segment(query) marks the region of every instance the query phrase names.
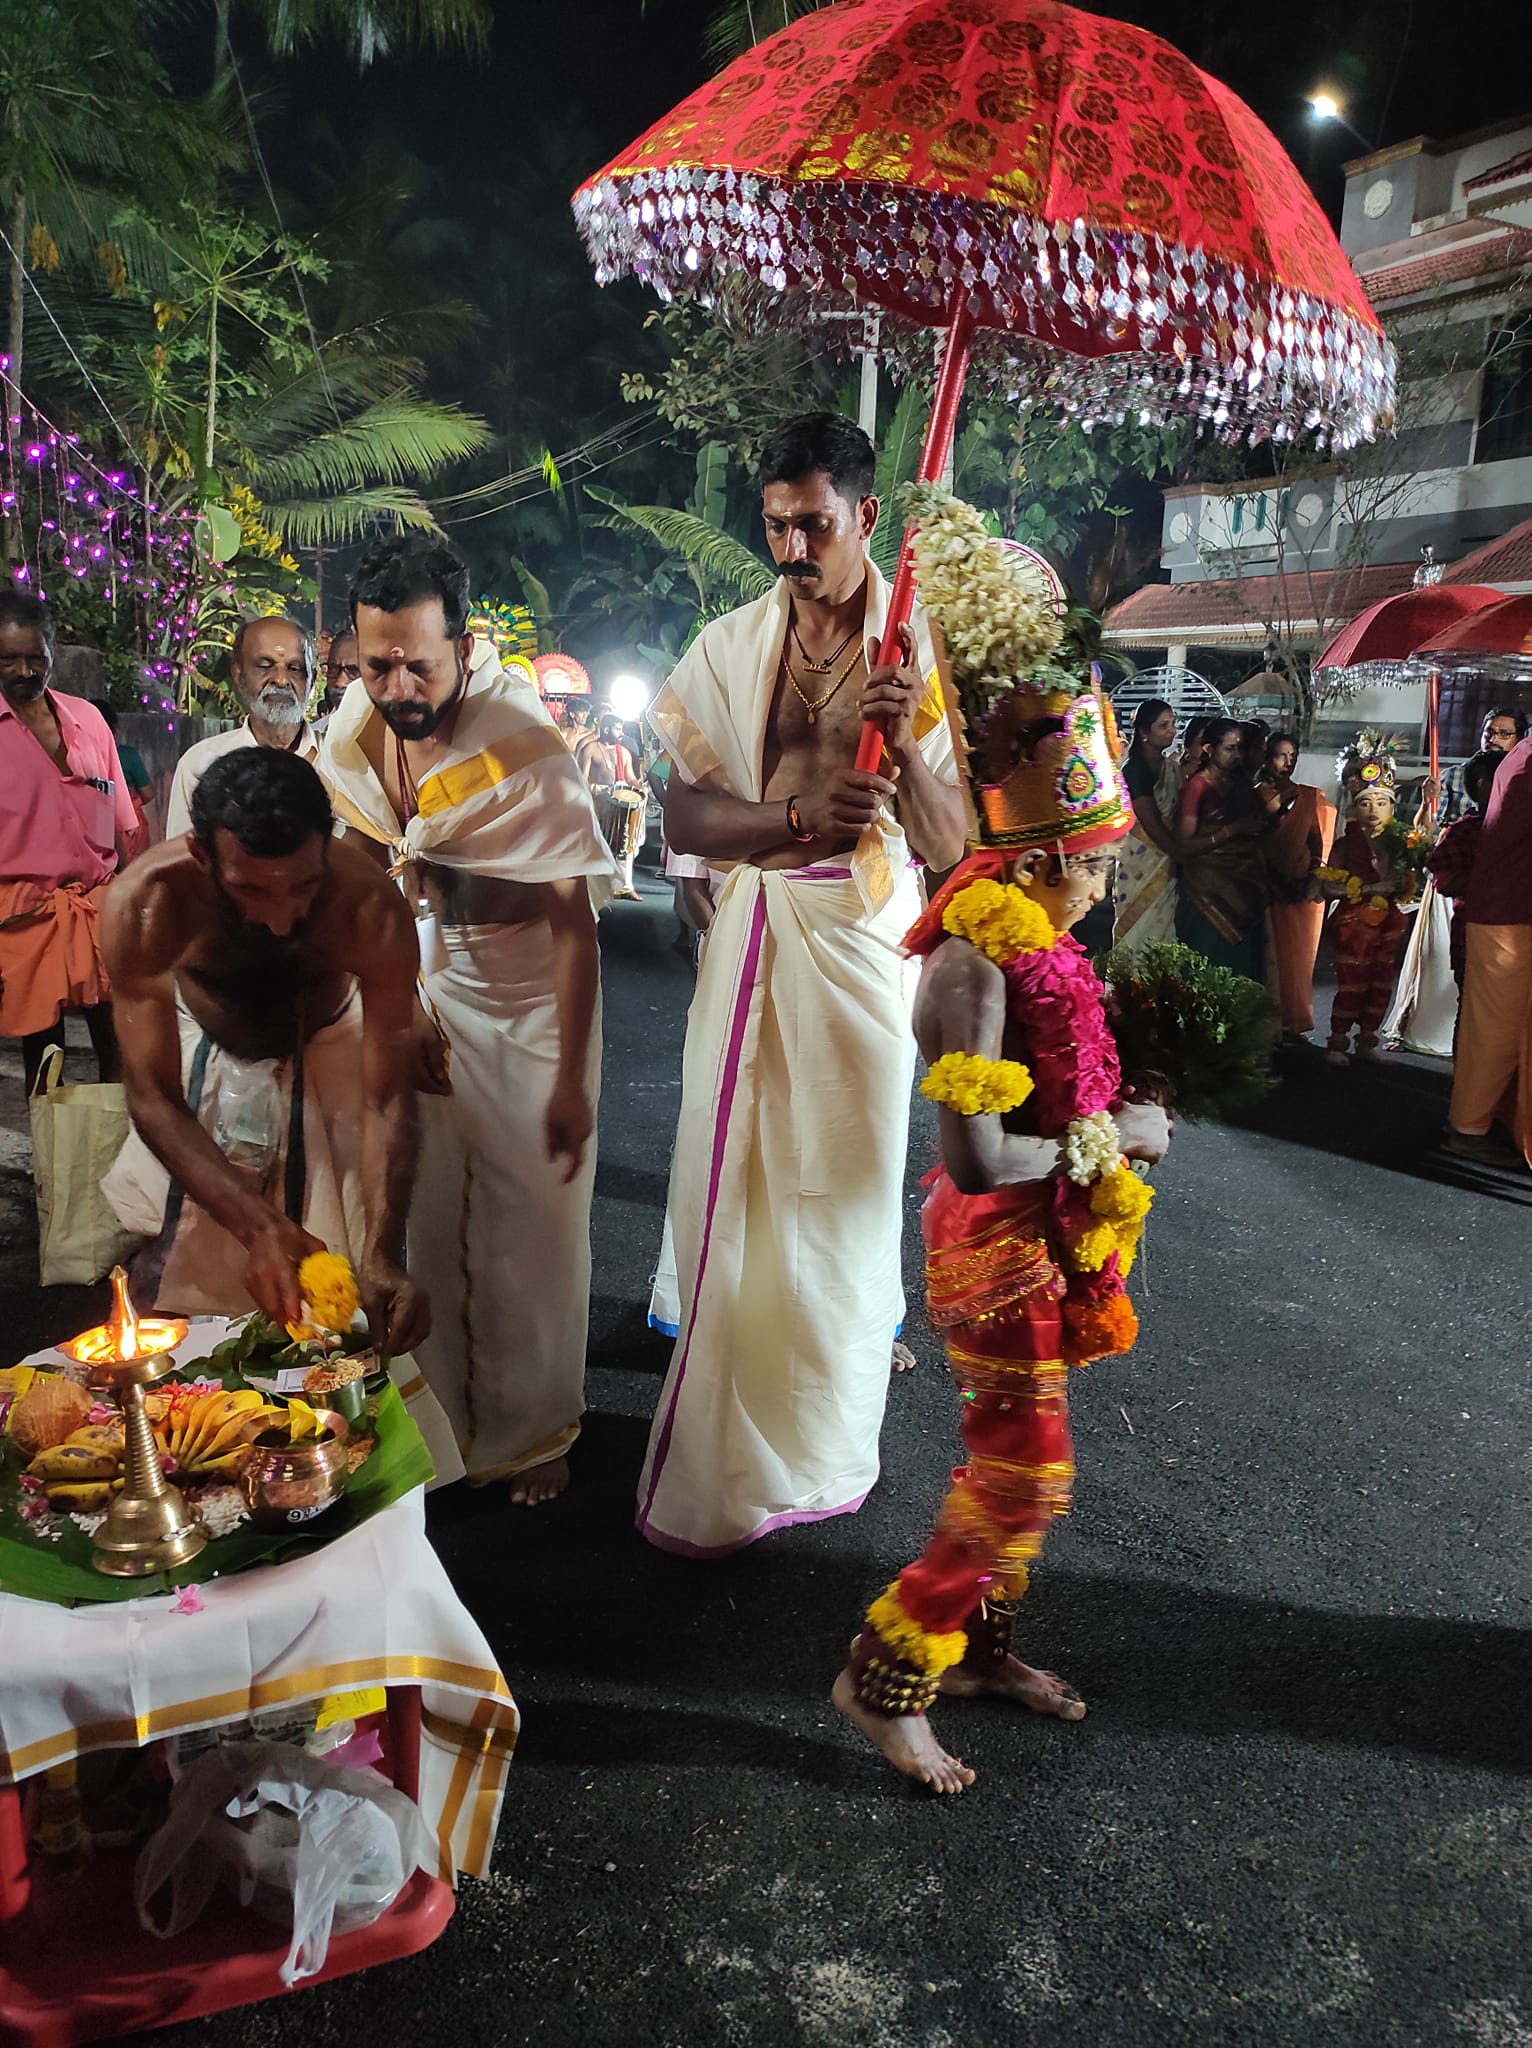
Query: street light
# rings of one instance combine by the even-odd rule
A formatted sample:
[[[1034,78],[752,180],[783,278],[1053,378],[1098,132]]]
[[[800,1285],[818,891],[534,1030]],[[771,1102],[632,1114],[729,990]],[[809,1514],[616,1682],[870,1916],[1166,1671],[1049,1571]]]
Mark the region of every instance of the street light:
[[[1311,96],[1308,102],[1312,118],[1317,122],[1333,122],[1347,130],[1370,154],[1377,146],[1363,135],[1345,118],[1340,101],[1332,93],[1320,92]]]
[[[607,695],[612,708],[626,723],[639,719],[647,708],[651,697],[650,687],[641,679],[629,672],[615,677],[609,685]]]

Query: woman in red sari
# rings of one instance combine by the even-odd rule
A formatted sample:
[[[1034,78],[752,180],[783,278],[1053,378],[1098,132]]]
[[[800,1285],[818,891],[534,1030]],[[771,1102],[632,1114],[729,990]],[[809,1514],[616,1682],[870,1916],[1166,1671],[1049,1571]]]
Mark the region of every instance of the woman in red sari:
[[[1240,775],[1241,731],[1235,720],[1214,720],[1203,733],[1204,763],[1182,786],[1177,815],[1178,873],[1176,936],[1214,963],[1258,981],[1264,979],[1265,919],[1268,896],[1266,868],[1259,842],[1276,808],[1268,794],[1263,802]]]

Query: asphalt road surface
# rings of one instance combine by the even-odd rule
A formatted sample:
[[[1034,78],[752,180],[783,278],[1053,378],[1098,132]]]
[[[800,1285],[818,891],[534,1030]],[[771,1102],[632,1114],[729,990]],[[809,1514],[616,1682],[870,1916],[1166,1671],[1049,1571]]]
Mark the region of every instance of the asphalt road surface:
[[[920,1367],[891,1384],[882,1481],[859,1516],[777,1534],[732,1561],[702,1565],[653,1551],[632,1532],[632,1492],[668,1349],[644,1328],[648,1276],[657,1251],[690,969],[672,950],[667,900],[653,880],[603,921],[607,1028],[588,1416],[568,1497],[534,1512],[454,1488],[431,1502],[434,1541],[500,1657],[525,1714],[489,1883],[465,1882],[443,1939],[416,1960],[153,2038],[191,2048],[538,2043],[584,2048],[987,2048],[1220,2043],[1516,2048],[1532,2043],[1528,1516],[1532,1343],[1526,1304],[1532,1180],[1449,1168],[1437,1148],[1446,1084],[1418,1063],[1337,1073],[1306,1053],[1244,1128],[1183,1127],[1156,1181],[1161,1191],[1134,1286],[1144,1331],[1136,1354],[1076,1375],[1077,1501],[1037,1569],[1017,1647],[1072,1679],[1090,1706],[1072,1727],[995,1704],[945,1703],[939,1730],[980,1772],[971,1793],[940,1803],[891,1775],[827,1706],[828,1689],[861,1610],[921,1541],[955,1455],[955,1399],[919,1309],[908,1332]],[[14,1286],[3,1299],[10,1354],[82,1325],[87,1296]],[[27,1268],[18,1089],[4,1088],[10,1281]],[[918,1304],[918,1175],[933,1159],[933,1123],[918,1103],[907,1197],[907,1275]]]

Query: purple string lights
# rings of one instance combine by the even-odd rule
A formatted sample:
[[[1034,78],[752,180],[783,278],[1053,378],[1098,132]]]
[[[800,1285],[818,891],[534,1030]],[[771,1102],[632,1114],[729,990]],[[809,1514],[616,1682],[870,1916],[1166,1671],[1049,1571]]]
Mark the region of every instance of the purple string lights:
[[[8,404],[0,428],[0,511],[18,529],[24,556],[10,570],[15,581],[46,598],[60,591],[65,581],[99,589],[115,619],[124,603],[131,607],[132,640],[138,654],[145,706],[156,693],[161,711],[174,714],[177,670],[194,634],[198,587],[207,569],[195,536],[195,515],[187,510],[164,511],[127,471],[104,471],[81,446],[78,435],[61,431],[7,381]],[[9,370],[9,359],[0,354],[0,374]]]

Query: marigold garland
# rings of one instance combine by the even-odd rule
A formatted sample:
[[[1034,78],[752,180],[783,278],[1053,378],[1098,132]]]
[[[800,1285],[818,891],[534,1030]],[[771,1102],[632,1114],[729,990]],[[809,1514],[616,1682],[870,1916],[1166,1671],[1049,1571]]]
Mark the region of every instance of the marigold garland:
[[[1034,1084],[1027,1066],[1009,1059],[990,1059],[980,1055],[954,1052],[941,1055],[920,1084],[920,1091],[925,1097],[964,1116],[1005,1113],[1016,1108],[1033,1090]]]
[[[1058,935],[1045,911],[1017,885],[979,878],[953,896],[943,915],[944,931],[966,939],[989,958],[1002,966],[1023,954],[1051,949]]]
[[[1063,1304],[1067,1354],[1074,1363],[1085,1363],[1131,1350],[1138,1335],[1137,1317],[1126,1294],[1117,1294],[1100,1302]]]
[[[867,1623],[890,1649],[926,1676],[936,1676],[960,1661],[966,1648],[966,1634],[961,1630],[938,1634],[929,1633],[908,1615],[901,1602],[896,1581],[868,1608]]]

